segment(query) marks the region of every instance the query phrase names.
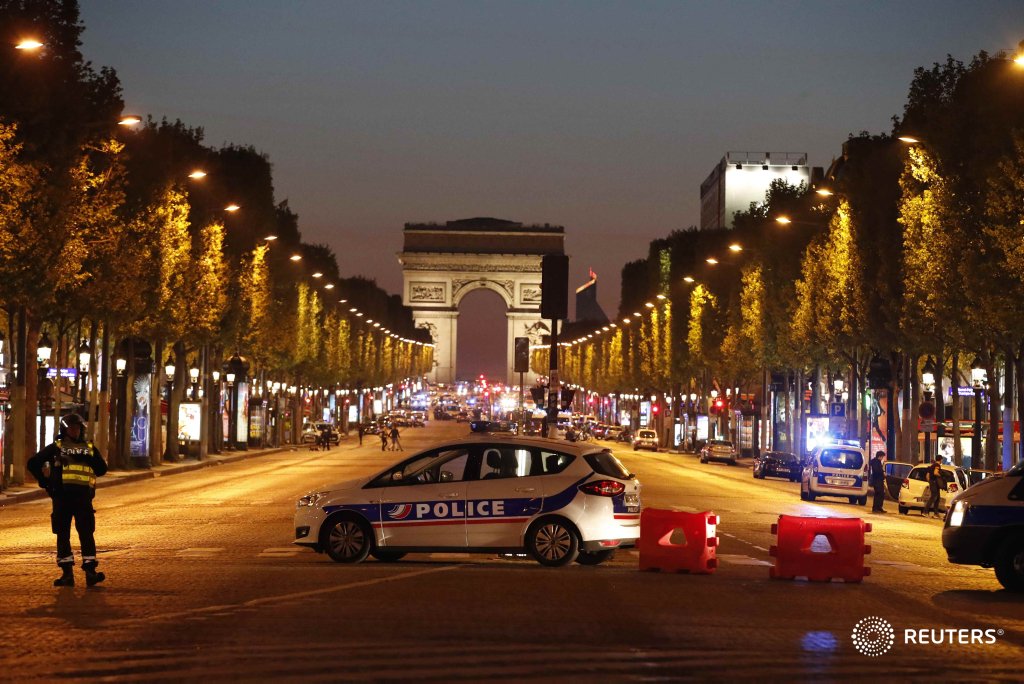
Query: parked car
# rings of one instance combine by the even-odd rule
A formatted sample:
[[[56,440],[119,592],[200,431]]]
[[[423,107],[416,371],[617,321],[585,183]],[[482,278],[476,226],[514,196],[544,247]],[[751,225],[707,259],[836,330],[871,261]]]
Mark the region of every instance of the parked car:
[[[400,461],[374,475],[320,487],[298,498],[294,520],[295,544],[326,553],[338,563],[358,563],[371,556],[381,561],[395,562],[410,552],[443,551],[478,552],[525,552],[545,566],[562,566],[574,562],[594,566],[611,558],[617,548],[634,546],[640,534],[641,484],[608,449],[597,446],[490,435],[482,435],[441,443]]]
[[[658,451],[659,443],[657,434],[654,430],[648,429],[641,429],[637,431],[632,444],[634,452],[642,448],[654,451]]]
[[[766,451],[755,457],[753,464],[753,477],[763,479],[769,476],[786,478],[794,482],[799,482],[802,468],[798,456],[790,452],[778,451]]]
[[[858,447],[841,444],[827,444],[816,447],[804,462],[801,475],[800,495],[802,500],[813,501],[819,496],[825,496],[845,498],[855,504],[866,505],[868,497],[867,461],[864,450]]]
[[[930,488],[927,478],[927,472],[932,464],[919,464],[913,468],[903,481],[898,498],[898,509],[901,514],[908,514],[911,509],[923,510],[930,496]],[[960,467],[945,464],[941,466],[946,489],[940,489],[939,507],[944,512],[954,496],[968,487],[968,477],[966,472]]]
[[[707,442],[701,451],[699,459],[701,463],[707,463],[710,461],[722,461],[732,465],[736,465],[739,454],[735,446],[730,440],[718,439],[712,439]]]

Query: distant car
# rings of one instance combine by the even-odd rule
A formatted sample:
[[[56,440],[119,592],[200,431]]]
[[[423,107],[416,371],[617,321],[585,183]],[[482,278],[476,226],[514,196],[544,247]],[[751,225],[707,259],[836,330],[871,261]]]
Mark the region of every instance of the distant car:
[[[790,452],[778,451],[766,451],[755,457],[753,463],[753,478],[764,479],[769,476],[786,478],[793,482],[799,482],[801,471],[801,463],[797,455]]]
[[[617,441],[624,429],[620,426],[608,426],[604,432],[603,439],[610,441]]]
[[[699,459],[701,463],[707,463],[710,461],[720,461],[725,462],[731,465],[736,465],[739,454],[734,444],[730,440],[718,439],[712,439],[707,442],[701,451]]]
[[[632,444],[634,452],[640,449],[649,449],[653,451],[657,451],[659,446],[659,441],[655,430],[645,429],[638,430]]]
[[[321,422],[317,423],[308,424],[303,428],[302,437],[302,443],[317,443],[323,430],[329,429],[330,439],[330,443],[336,445],[340,444],[340,433],[336,427],[330,424]]]
[[[412,427],[425,427],[425,423],[426,417],[424,413],[418,411],[411,414],[409,418],[409,422]]]
[[[381,561],[395,562],[410,552],[526,552],[544,566],[563,566],[575,562],[594,566],[611,558],[617,548],[634,546],[640,534],[641,484],[607,448],[546,440],[482,435],[439,444],[402,460],[373,475],[317,488],[298,499],[294,518],[295,544],[323,552],[338,563],[358,563],[371,556]]]
[[[456,416],[456,421],[459,423],[466,422],[470,422],[470,417],[469,413],[465,411],[460,411]]]
[[[927,480],[927,474],[930,464],[919,464],[913,468],[903,481],[898,500],[898,509],[901,514],[908,514],[911,509],[923,510],[930,496],[930,486]],[[954,496],[968,487],[968,476],[962,468],[943,463],[942,473],[946,489],[940,489],[939,507],[944,512]]]

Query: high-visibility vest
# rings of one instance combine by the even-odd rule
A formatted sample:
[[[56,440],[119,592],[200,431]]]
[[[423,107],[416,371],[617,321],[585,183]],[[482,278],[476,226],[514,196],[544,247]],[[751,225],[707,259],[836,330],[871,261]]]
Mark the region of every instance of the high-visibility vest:
[[[73,445],[64,445],[61,440],[56,440],[55,444],[60,449],[62,466],[61,473],[62,486],[71,486],[95,488],[96,475],[88,460],[93,454],[93,445],[88,442],[83,444],[77,443]]]

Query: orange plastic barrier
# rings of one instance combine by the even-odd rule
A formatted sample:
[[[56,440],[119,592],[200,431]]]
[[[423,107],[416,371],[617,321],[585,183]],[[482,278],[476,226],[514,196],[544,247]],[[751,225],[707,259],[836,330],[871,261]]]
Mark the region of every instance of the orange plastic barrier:
[[[641,533],[639,541],[639,570],[659,570],[669,572],[687,572],[697,574],[712,574],[717,567],[716,549],[719,541],[716,533],[719,517],[710,512],[694,513],[645,508],[641,515]]]
[[[803,576],[812,581],[828,581],[835,579],[858,583],[871,572],[864,564],[864,556],[872,551],[870,545],[865,545],[865,533],[871,532],[872,526],[858,518],[838,518],[804,517],[780,515],[777,523],[771,525],[771,534],[777,534],[777,544],[770,547],[769,554],[776,558],[776,564],[768,570],[771,577],[777,579],[792,579]]]

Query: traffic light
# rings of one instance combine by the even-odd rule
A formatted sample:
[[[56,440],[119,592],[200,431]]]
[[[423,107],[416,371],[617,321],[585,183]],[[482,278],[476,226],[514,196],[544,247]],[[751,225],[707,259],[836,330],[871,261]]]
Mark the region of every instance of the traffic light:
[[[712,405],[712,413],[718,414],[723,412],[724,405],[724,401],[721,399],[716,399]]]
[[[652,405],[652,410],[653,414],[658,414],[660,409],[659,405],[655,403],[655,404]]]

